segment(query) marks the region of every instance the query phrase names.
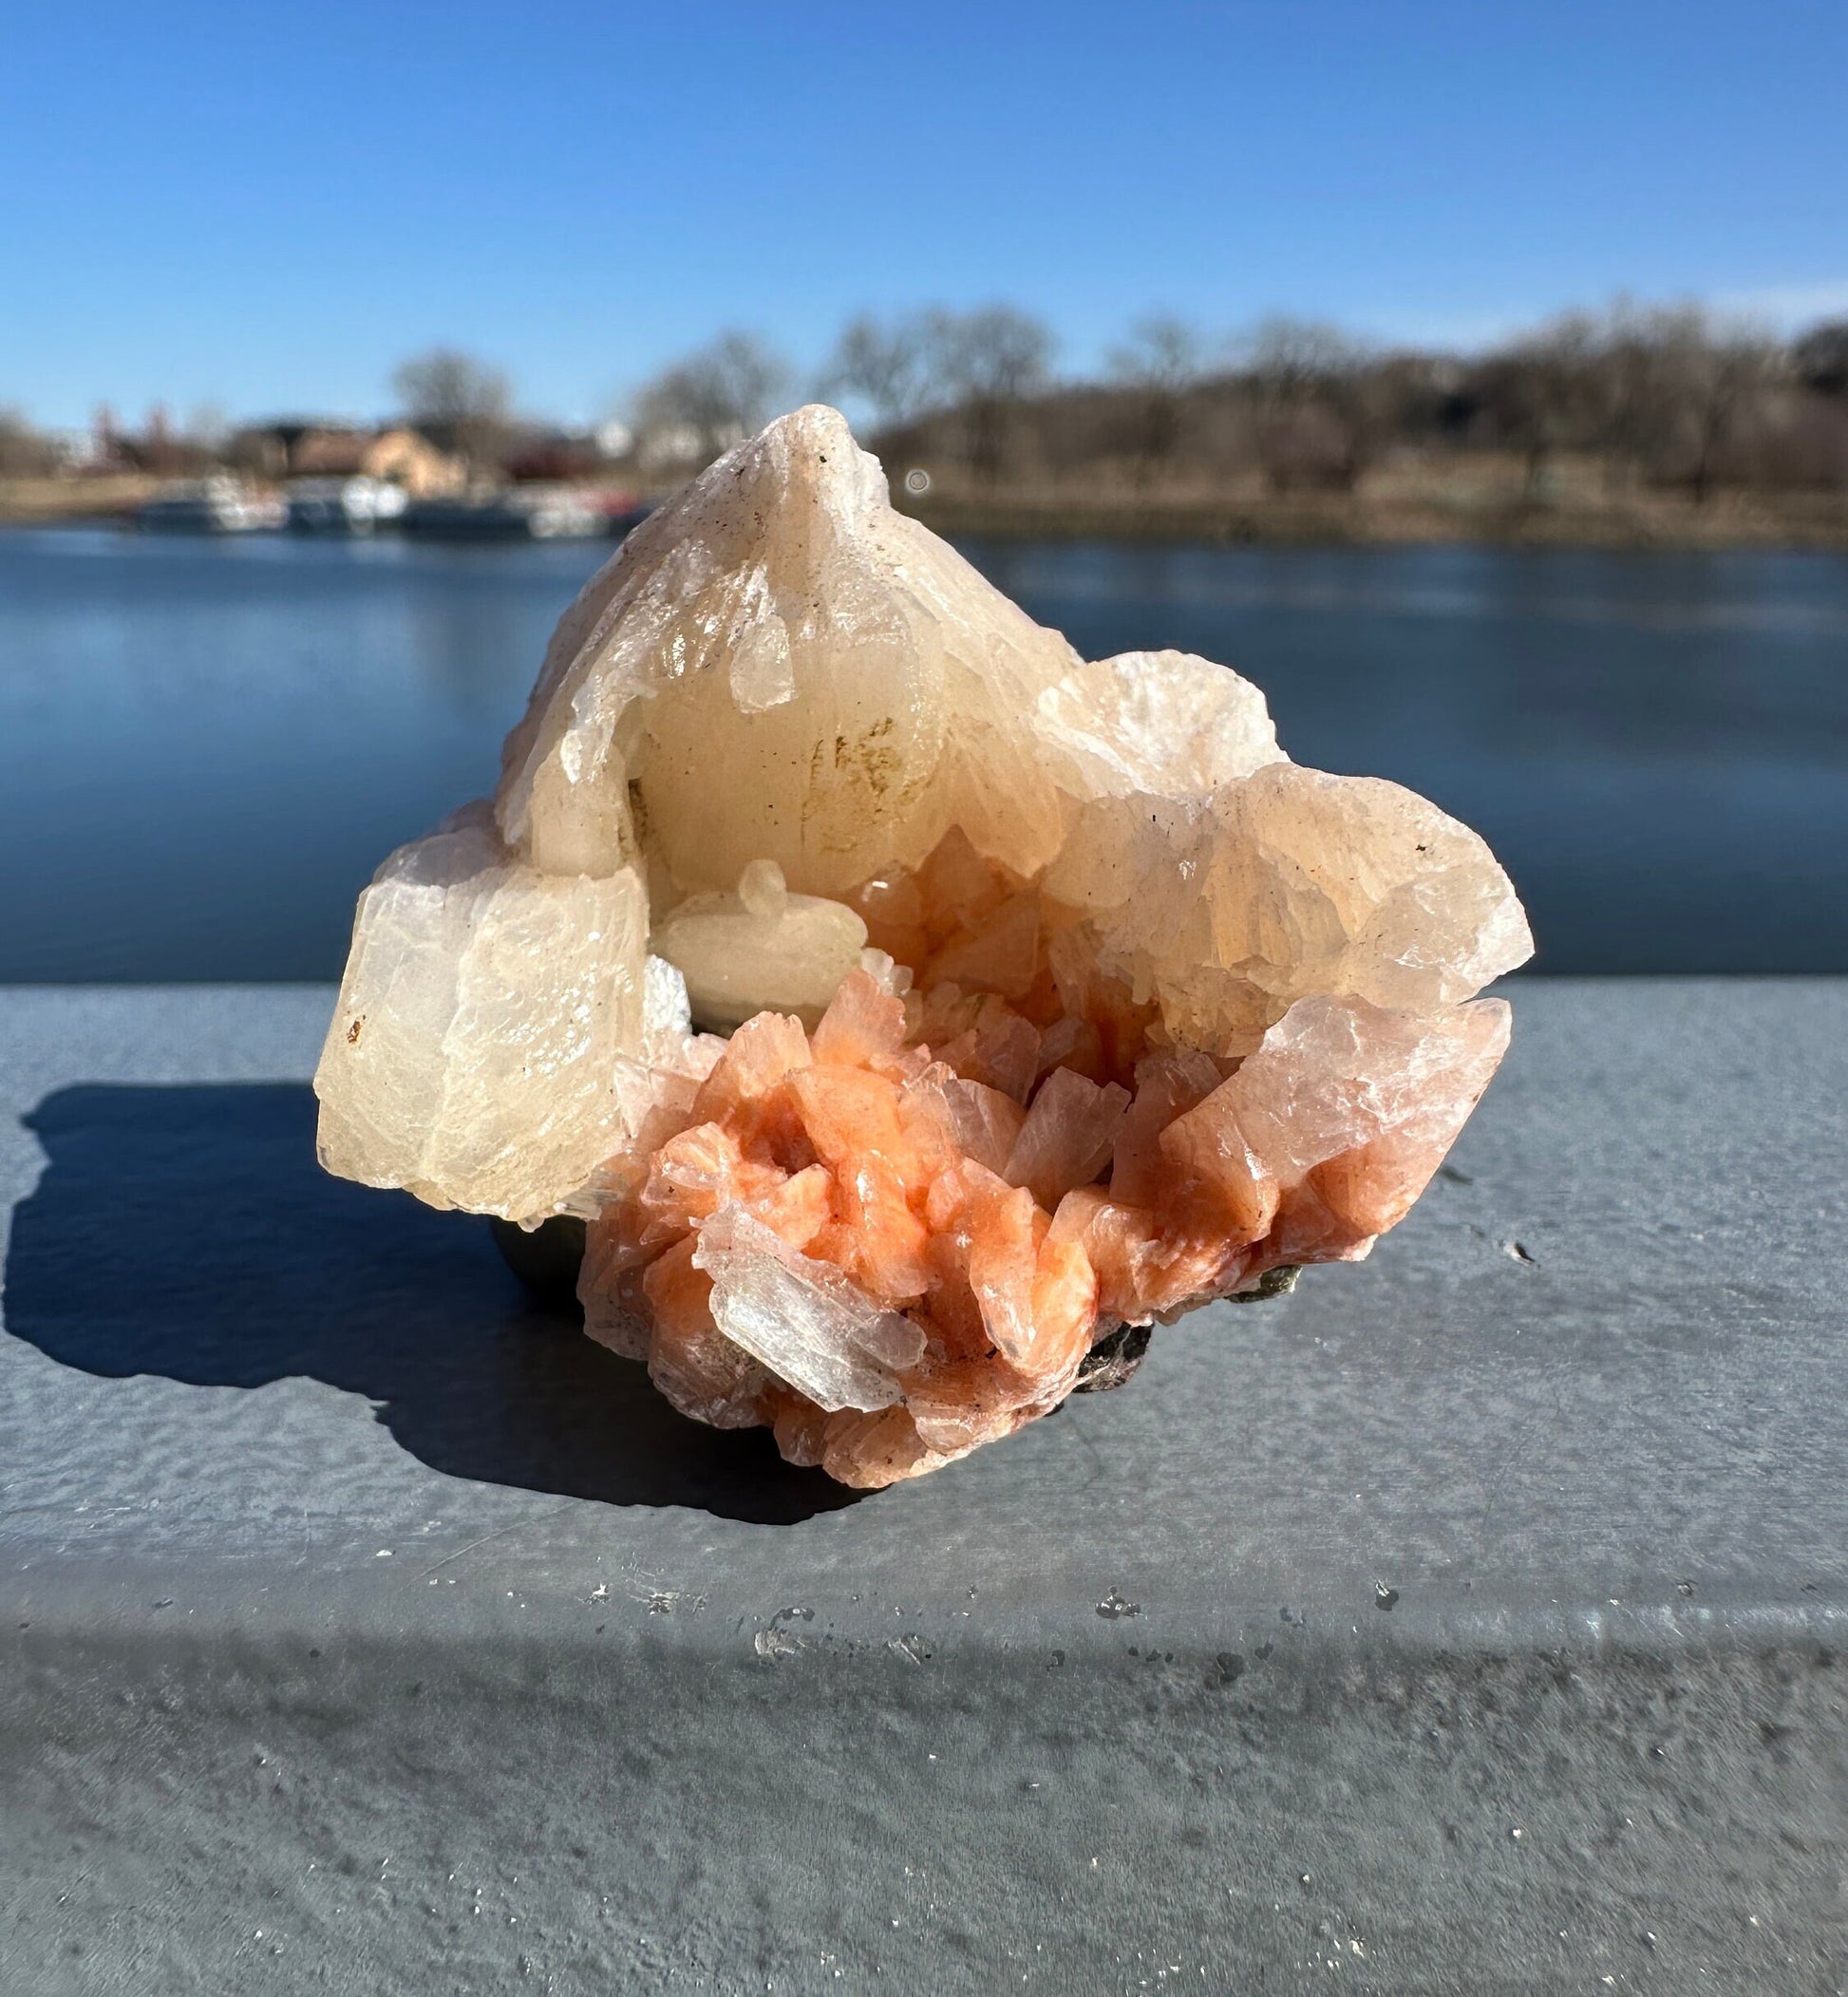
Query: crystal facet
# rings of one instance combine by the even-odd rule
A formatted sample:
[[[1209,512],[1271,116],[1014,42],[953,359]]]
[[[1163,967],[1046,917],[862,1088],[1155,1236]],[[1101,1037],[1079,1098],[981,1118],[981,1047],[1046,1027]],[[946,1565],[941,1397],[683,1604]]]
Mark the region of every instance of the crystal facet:
[[[1477,835],[1394,783],[1301,769],[1280,750],[1261,693],[1224,667],[1173,650],[1085,663],[887,499],[880,472],[831,409],[807,407],[732,451],[639,528],[560,621],[494,796],[388,859],[361,901],[347,977],[317,1075],[323,1162],[346,1176],[533,1226],[560,1214],[589,1222],[580,1289],[589,1334],[638,1360],[683,1412],[720,1426],[769,1425],[784,1456],[862,1487],[921,1474],[1134,1369],[1151,1324],[1217,1296],[1266,1293],[1301,1263],[1358,1258],[1410,1208],[1490,1079],[1508,1042],[1508,1007],[1474,995],[1532,949],[1509,881]]]

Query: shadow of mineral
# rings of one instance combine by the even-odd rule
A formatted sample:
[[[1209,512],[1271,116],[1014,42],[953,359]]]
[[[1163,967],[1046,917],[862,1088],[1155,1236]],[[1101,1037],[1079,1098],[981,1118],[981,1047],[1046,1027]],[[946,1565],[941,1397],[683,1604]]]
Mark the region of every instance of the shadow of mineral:
[[[643,1368],[593,1344],[576,1325],[536,1310],[495,1250],[485,1222],[329,1177],[314,1160],[315,1101],[303,1084],[78,1085],[48,1096],[26,1121],[48,1157],[38,1188],[15,1209],[0,1304],[6,1328],[60,1363],[104,1378],[154,1374],[190,1385],[250,1387],[304,1376],[379,1403],[377,1418],[405,1450],[443,1474],[615,1504],[693,1507],[750,1523],[791,1524],[855,1499],[820,1472],[784,1465],[764,1430],[721,1433],[679,1417],[653,1389]]]

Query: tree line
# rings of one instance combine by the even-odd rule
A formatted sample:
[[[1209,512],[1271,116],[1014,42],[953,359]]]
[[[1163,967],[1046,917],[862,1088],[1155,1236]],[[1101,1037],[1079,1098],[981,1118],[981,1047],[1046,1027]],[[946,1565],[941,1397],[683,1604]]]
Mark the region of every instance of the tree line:
[[[1350,490],[1394,452],[1509,453],[1536,499],[1564,458],[1590,460],[1608,496],[1645,486],[1677,488],[1702,502],[1721,484],[1792,489],[1848,487],[1848,320],[1824,323],[1791,340],[1690,305],[1659,308],[1622,301],[1599,311],[1570,311],[1474,355],[1387,348],[1322,323],[1277,315],[1227,338],[1166,314],[1138,320],[1091,378],[1058,376],[1056,337],[1046,321],[1006,304],[851,319],[809,383],[764,339],[729,331],[648,382],[630,405],[637,438],[669,439],[692,461],[706,462],[805,392],[845,404],[876,449],[955,468],[975,486],[1103,477],[1147,494],[1180,481],[1197,489],[1254,476],[1271,492]]]
[[[955,461],[975,484],[1103,476],[1144,492],[1179,482],[1197,490],[1254,477],[1272,492],[1350,490],[1392,454],[1501,452],[1518,460],[1529,496],[1541,497],[1563,459],[1590,461],[1606,493],[1674,486],[1702,502],[1721,484],[1788,489],[1848,487],[1848,321],[1825,323],[1790,341],[1691,306],[1658,308],[1620,303],[1599,312],[1571,311],[1474,356],[1385,348],[1326,324],[1278,316],[1217,342],[1186,322],[1161,315],[1138,322],[1093,380],[1054,381],[1050,334],[1041,323],[1000,308],[961,319],[857,320],[840,336],[828,380],[868,407],[884,446],[931,462]]]
[[[1153,496],[1163,490],[1209,491],[1254,480],[1271,492],[1349,491],[1394,455],[1500,453],[1515,459],[1530,497],[1541,498],[1563,460],[1589,462],[1607,494],[1670,486],[1702,502],[1723,484],[1760,489],[1848,488],[1848,320],[1826,322],[1788,341],[1697,308],[1617,304],[1598,311],[1570,311],[1477,354],[1389,349],[1322,323],[1276,315],[1229,338],[1166,314],[1140,319],[1088,377],[1059,374],[1055,334],[1045,321],[1008,304],[852,318],[810,379],[760,335],[733,330],[669,365],[625,400],[620,420],[582,435],[574,459],[556,427],[519,417],[511,382],[500,368],[447,347],[410,358],[391,377],[402,417],[481,474],[572,475],[617,460],[657,483],[688,474],[807,394],[842,403],[876,450],[984,488],[1092,482]],[[48,445],[22,419],[0,410],[0,475],[44,468]],[[223,426],[213,438],[161,435],[170,455],[184,443],[195,460],[236,462],[236,433]]]

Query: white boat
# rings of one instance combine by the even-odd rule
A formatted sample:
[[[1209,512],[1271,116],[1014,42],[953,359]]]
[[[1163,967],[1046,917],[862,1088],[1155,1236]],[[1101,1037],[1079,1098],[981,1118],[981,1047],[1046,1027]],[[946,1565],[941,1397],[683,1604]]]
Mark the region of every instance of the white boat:
[[[407,507],[404,522],[408,532],[441,538],[491,540],[588,538],[608,535],[609,518],[594,495],[588,496],[575,488],[557,485],[509,488],[487,496],[419,500]]]
[[[529,533],[536,539],[604,537],[609,532],[608,516],[594,499],[572,488],[534,488],[530,497],[519,496],[529,514]]]
[[[295,532],[344,535],[366,535],[379,526],[397,523],[405,512],[407,500],[404,488],[388,480],[359,475],[349,477],[308,478],[292,480],[287,488],[288,525]]]
[[[138,511],[137,519],[141,528],[156,531],[216,535],[274,530],[284,526],[288,511],[282,499],[256,495],[232,477],[216,476],[198,480],[174,481],[160,487]]]

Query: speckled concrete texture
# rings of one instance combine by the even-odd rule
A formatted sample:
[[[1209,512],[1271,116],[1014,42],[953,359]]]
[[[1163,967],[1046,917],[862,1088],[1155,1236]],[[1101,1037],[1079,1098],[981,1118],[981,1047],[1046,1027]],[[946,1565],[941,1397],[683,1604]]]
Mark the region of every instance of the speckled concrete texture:
[[[331,994],[312,989],[0,993],[0,1204],[8,1208],[0,1376],[0,1989],[38,1992],[631,1990],[1834,1990],[1848,1983],[1848,1311],[1841,1276],[1848,984],[1518,982],[1515,1050],[1441,1179],[1367,1265],[1308,1272],[1293,1295],[1161,1331],[1138,1379],[924,1481],[861,1499],[780,1463],[765,1441],[682,1423],[632,1367],[530,1309],[478,1222],[326,1179],[314,1168],[309,1074]]]

